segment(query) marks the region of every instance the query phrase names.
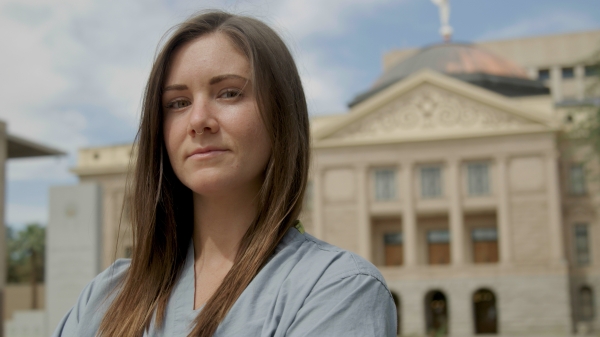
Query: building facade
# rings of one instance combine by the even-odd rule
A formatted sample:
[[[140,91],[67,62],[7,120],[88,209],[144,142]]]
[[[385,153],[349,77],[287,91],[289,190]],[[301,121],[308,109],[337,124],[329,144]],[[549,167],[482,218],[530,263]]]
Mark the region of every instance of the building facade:
[[[586,146],[566,139],[571,110],[563,102],[581,102],[594,96],[584,91],[568,97],[566,88],[571,78],[544,78],[544,68],[564,76],[564,68],[572,67],[579,81],[593,45],[600,46],[600,31],[529,39],[479,43],[475,45],[447,43],[416,50],[394,51],[384,57],[384,73],[368,91],[357,96],[345,114],[313,118],[311,122],[313,161],[302,220],[309,234],[362,255],[380,268],[398,304],[400,335],[446,334],[457,337],[478,334],[524,335],[559,335],[600,331],[600,319],[596,307],[600,300],[600,225],[596,211],[600,189],[592,178],[595,169],[588,164]],[[76,172],[82,182],[99,182],[103,190],[103,235],[105,268],[117,257],[127,257],[131,248],[130,226],[123,203],[126,177],[133,150],[132,144],[80,150]],[[558,46],[573,51],[555,64],[555,53],[529,53],[527,48],[550,50]],[[574,50],[569,43],[580,38],[585,46]]]

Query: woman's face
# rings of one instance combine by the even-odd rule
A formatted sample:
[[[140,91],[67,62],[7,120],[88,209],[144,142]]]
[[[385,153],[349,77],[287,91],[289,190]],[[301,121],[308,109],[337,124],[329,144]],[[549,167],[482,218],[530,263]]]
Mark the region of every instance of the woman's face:
[[[262,184],[264,170],[271,154],[270,140],[258,110],[251,80],[251,71],[249,62],[245,56],[233,46],[227,37],[219,33],[212,33],[194,40],[180,47],[174,54],[163,89],[162,103],[164,114],[164,139],[170,162],[176,175],[182,183],[196,193],[204,196],[225,195],[231,192],[256,191]]]

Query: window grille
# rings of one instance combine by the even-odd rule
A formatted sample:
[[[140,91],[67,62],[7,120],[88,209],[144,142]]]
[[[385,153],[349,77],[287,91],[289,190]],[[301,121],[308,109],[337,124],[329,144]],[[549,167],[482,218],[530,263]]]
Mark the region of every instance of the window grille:
[[[489,172],[489,165],[486,163],[471,163],[467,165],[468,194],[472,196],[490,195]]]
[[[449,243],[450,241],[450,234],[448,230],[431,230],[427,232],[427,239],[428,243]]]
[[[575,227],[575,249],[576,261],[579,266],[584,266],[590,264],[589,244],[588,224],[576,224]]]
[[[571,194],[576,195],[582,195],[586,193],[585,179],[585,175],[584,168],[582,164],[573,164],[570,168],[569,176],[570,178],[570,190]]]
[[[395,170],[390,168],[384,169],[377,169],[374,171],[375,181],[374,185],[375,191],[375,200],[380,201],[387,201],[396,199],[396,185]]]
[[[497,229],[495,228],[477,228],[472,230],[472,238],[474,242],[495,241],[497,241]]]
[[[574,78],[575,76],[574,72],[574,68],[572,67],[564,67],[566,68],[562,68],[562,77],[563,79],[567,79]]]
[[[441,171],[441,167],[437,166],[430,166],[426,167],[421,167],[421,194],[423,198],[438,198],[442,196],[442,188]]]
[[[398,232],[394,233],[385,233],[384,236],[384,242],[386,246],[389,245],[401,245],[403,242],[403,236],[401,232]]]

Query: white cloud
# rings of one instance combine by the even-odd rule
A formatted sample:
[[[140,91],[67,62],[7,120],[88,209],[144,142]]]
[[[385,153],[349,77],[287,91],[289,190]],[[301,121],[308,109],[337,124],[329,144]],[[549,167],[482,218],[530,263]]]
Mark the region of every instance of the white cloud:
[[[505,39],[565,32],[587,30],[596,28],[598,24],[595,20],[586,13],[563,11],[555,11],[545,11],[534,17],[528,17],[524,18],[519,21],[510,24],[502,28],[484,33],[475,40],[482,40]]]
[[[11,133],[67,151],[70,156],[60,159],[32,159],[11,161],[7,167],[7,180],[14,182],[33,180],[51,184],[73,183],[76,178],[67,170],[74,165],[77,149],[90,145],[91,133],[107,136],[106,144],[111,143],[111,130],[104,125],[119,123],[135,128],[139,114],[142,93],[159,40],[170,27],[202,8],[220,8],[242,14],[248,14],[268,22],[284,37],[296,57],[306,91],[310,110],[314,113],[345,111],[344,93],[347,80],[354,72],[340,64],[329,64],[322,50],[312,47],[310,40],[316,36],[341,34],[352,27],[353,19],[394,1],[391,0],[284,0],[229,1],[209,0],[203,2],[147,0],[113,1],[91,0],[0,0],[0,43],[3,47],[0,68],[0,99],[3,103],[0,119],[6,121]],[[45,222],[47,214],[45,207],[13,203],[8,199],[7,212],[7,223]]]
[[[8,161],[6,168],[6,175],[8,180],[15,182],[29,181],[33,180],[38,181],[51,181],[55,184],[64,183],[70,183],[75,181],[75,177],[68,171],[74,164],[66,157],[57,157],[53,158],[39,158],[17,159]]]

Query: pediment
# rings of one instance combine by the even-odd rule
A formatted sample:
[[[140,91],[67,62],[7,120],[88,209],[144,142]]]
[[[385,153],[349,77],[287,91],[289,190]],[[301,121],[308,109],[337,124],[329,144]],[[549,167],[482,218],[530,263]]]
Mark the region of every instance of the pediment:
[[[520,111],[504,98],[492,93],[490,97],[485,97],[487,93],[480,91],[484,89],[467,84],[452,82],[457,80],[451,79],[443,85],[437,85],[435,80],[431,81],[431,77],[439,77],[444,75],[432,74],[424,74],[428,80],[423,80],[395,93],[388,92],[385,102],[373,108],[374,104],[358,107],[356,111],[350,111],[347,118],[326,132],[316,137],[318,143],[326,144],[359,143],[363,141],[369,143],[392,141],[404,141],[508,134],[518,132],[537,132],[552,129],[548,122]],[[453,90],[452,84],[459,85],[458,90]],[[491,102],[486,102],[486,98],[491,98]]]

